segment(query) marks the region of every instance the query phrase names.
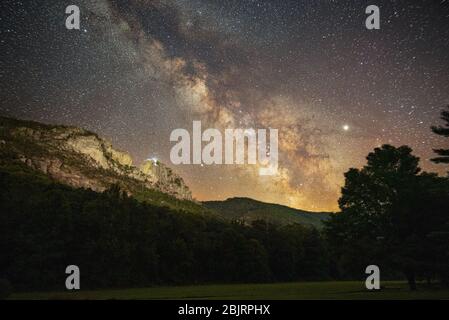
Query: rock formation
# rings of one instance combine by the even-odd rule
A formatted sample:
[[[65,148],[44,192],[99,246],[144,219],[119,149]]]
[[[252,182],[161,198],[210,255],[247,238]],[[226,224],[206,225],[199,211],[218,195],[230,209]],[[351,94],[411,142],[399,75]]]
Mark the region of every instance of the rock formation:
[[[130,194],[142,189],[157,190],[183,200],[192,200],[191,192],[180,176],[176,174],[168,167],[158,161],[146,160],[140,168],[133,165],[132,158],[128,153],[117,150],[107,141],[101,138],[95,133],[76,127],[49,125],[33,122],[0,117],[0,163],[7,163],[19,161],[50,176],[57,181],[75,187],[89,188],[95,191],[103,191],[112,185],[117,184]]]

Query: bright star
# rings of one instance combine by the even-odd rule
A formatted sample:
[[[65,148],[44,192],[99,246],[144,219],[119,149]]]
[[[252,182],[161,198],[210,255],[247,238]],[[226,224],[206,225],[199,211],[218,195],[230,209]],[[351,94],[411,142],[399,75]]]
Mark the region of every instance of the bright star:
[[[344,131],[348,131],[349,129],[349,125],[345,124],[346,125],[342,125],[344,126],[342,127]]]

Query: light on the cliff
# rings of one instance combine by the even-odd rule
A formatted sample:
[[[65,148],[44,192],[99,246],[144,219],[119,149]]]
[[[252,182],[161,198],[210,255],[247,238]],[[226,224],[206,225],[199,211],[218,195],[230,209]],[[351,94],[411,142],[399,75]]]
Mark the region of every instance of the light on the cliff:
[[[158,161],[159,160],[155,157],[150,157],[152,158],[148,158],[147,161],[149,161],[153,162],[154,165],[157,165]]]

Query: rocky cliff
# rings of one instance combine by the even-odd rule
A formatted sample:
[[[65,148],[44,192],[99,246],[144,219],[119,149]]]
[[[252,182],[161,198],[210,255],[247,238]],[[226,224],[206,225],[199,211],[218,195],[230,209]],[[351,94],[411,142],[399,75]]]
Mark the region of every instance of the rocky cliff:
[[[143,193],[148,190],[157,190],[181,200],[192,200],[191,193],[181,177],[173,172],[170,168],[159,162],[147,160],[139,167],[134,166],[130,154],[114,149],[111,144],[94,133],[80,128],[64,126],[48,125],[30,121],[25,121],[8,118],[0,117],[0,163],[21,162],[48,175],[59,182],[75,187],[89,188],[95,191],[103,191],[113,184],[117,184],[130,194]]]

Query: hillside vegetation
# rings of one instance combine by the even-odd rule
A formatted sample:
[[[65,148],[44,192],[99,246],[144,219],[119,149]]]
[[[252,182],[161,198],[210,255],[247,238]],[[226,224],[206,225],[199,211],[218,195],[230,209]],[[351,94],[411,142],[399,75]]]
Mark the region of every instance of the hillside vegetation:
[[[327,221],[330,217],[330,213],[320,212],[314,213],[288,207],[281,205],[262,202],[248,198],[237,198],[230,198],[224,201],[207,201],[203,203],[206,207],[216,212],[221,216],[227,219],[241,221],[247,223],[261,219],[274,224],[285,225],[293,223],[297,223],[305,225],[310,225],[321,229],[323,225],[323,221]]]
[[[280,227],[258,220],[249,225],[226,222],[208,213],[193,213],[149,204],[130,197],[116,185],[100,193],[90,190],[73,188],[59,183],[23,164],[8,165],[0,167],[0,223],[0,280],[10,282],[15,291],[32,290],[63,290],[66,276],[64,272],[66,266],[74,264],[81,269],[84,288],[103,288],[176,284],[240,282],[287,281],[306,279],[324,279],[328,277],[328,261],[323,239],[316,230],[296,224]]]

